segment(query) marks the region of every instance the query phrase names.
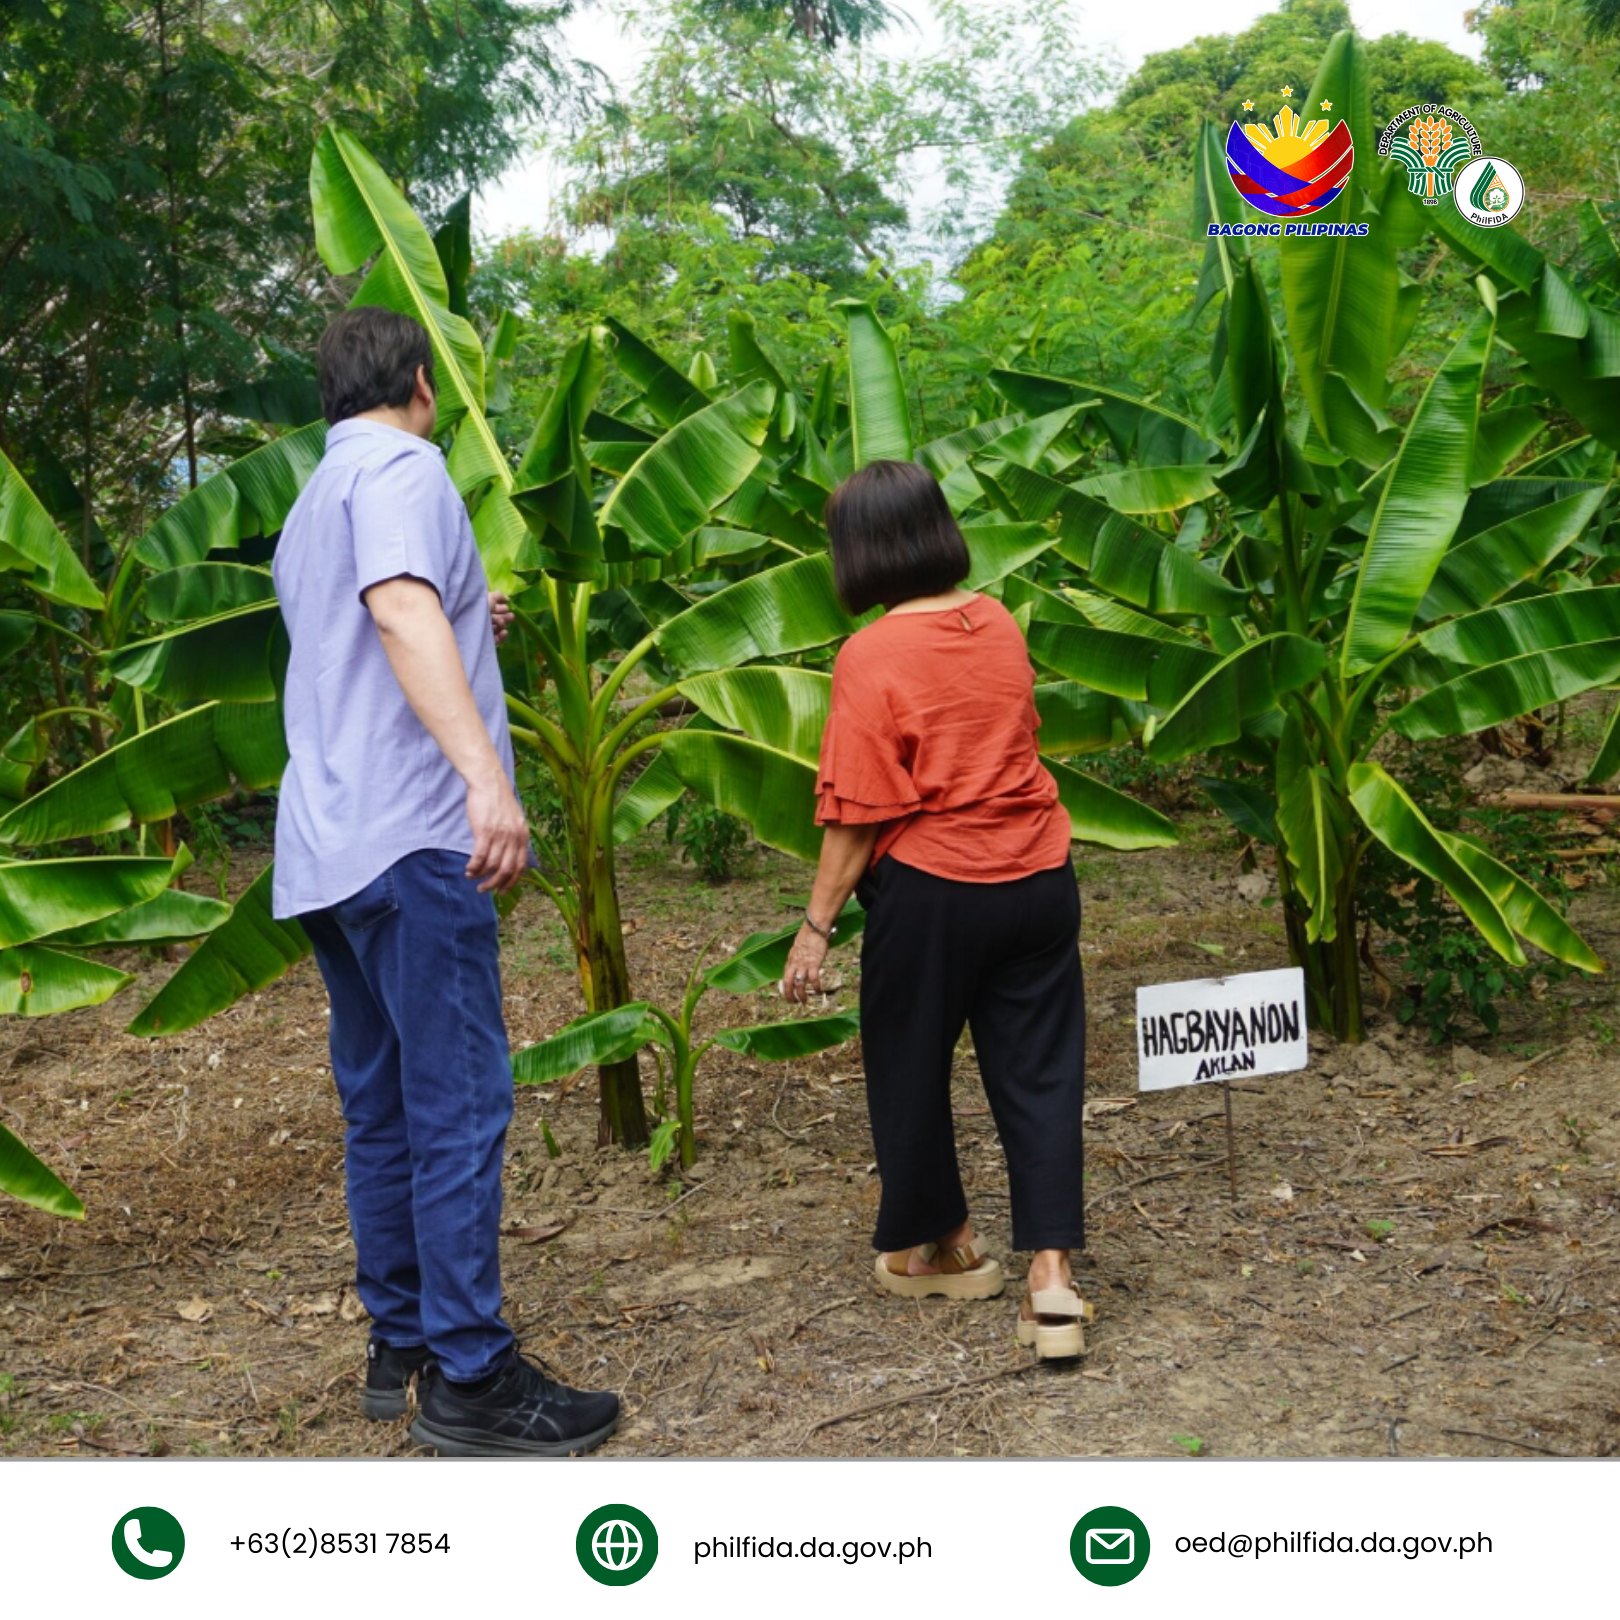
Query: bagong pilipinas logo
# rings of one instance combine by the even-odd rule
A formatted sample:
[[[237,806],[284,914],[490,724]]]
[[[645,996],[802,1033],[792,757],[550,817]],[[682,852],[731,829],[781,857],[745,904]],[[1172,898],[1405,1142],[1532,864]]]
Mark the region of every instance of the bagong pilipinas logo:
[[[1303,121],[1289,102],[1295,91],[1287,84],[1279,91],[1284,103],[1270,125],[1232,123],[1225,148],[1231,181],[1245,202],[1276,219],[1295,220],[1314,214],[1337,199],[1351,175],[1355,153],[1350,131],[1343,119],[1331,127],[1326,118]],[[1320,112],[1331,113],[1332,101],[1321,101]],[[1244,112],[1252,112],[1255,103],[1251,99],[1243,103]]]
[[[1376,147],[1379,157],[1395,157],[1407,170],[1409,191],[1426,205],[1435,206],[1451,194],[1458,168],[1483,152],[1481,141],[1471,123],[1450,107],[1427,102],[1403,110],[1385,128]]]

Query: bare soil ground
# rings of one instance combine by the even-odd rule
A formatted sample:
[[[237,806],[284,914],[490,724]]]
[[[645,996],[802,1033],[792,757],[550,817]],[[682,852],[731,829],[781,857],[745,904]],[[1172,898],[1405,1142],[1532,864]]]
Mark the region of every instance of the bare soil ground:
[[[1091,1037],[1085,1173],[1092,1238],[1079,1275],[1100,1310],[1089,1356],[1075,1367],[1033,1366],[1011,1338],[1017,1288],[989,1304],[897,1303],[874,1288],[868,1242],[876,1196],[857,1047],[777,1068],[715,1050],[699,1077],[701,1159],[685,1182],[650,1174],[642,1157],[596,1149],[594,1082],[520,1091],[507,1179],[509,1313],[525,1342],[577,1379],[626,1393],[618,1455],[1613,1455],[1620,1446],[1620,1069],[1610,983],[1576,983],[1514,1009],[1496,1041],[1444,1049],[1376,1014],[1365,1046],[1335,1049],[1317,1038],[1310,1072],[1237,1085],[1238,1199],[1227,1190],[1219,1087],[1136,1096],[1130,1016],[1137,983],[1284,964],[1282,930],[1215,825],[1190,816],[1181,850],[1082,859]],[[0,1203],[0,1454],[408,1455],[404,1427],[361,1422],[355,1395],[366,1328],[353,1291],[341,1178],[340,1120],[324,1051],[325,996],[312,963],[193,1033],[151,1044],[120,1029],[172,966],[133,956],[144,981],[106,1008],[0,1031],[0,1108],[73,1181],[91,1209],[82,1227]],[[739,881],[708,888],[650,840],[624,875],[637,992],[673,1000],[699,945],[789,920],[804,870],[759,854]],[[514,1045],[541,1038],[579,1010],[560,930],[536,899],[505,926],[507,1004]],[[965,1041],[955,1092],[964,1169],[980,1231],[1005,1257],[1007,1204],[1002,1158]],[[1574,916],[1606,958],[1620,958],[1620,895],[1592,883]],[[773,1006],[712,998],[710,1027],[774,1016]]]

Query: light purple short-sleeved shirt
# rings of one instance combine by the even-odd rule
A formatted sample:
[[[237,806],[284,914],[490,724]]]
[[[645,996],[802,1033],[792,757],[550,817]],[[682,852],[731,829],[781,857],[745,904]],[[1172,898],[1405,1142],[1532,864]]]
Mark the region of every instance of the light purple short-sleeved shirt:
[[[513,756],[483,568],[466,511],[434,443],[374,421],[351,418],[330,430],[324,457],[287,517],[274,557],[273,574],[292,647],[283,703],[289,762],[281,783],[275,838],[273,915],[282,918],[332,905],[352,895],[405,855],[427,847],[472,853],[465,784],[410,707],[391,667],[362,595],[371,585],[406,575],[433,585],[451,624],[474,699],[509,777],[513,775]]]

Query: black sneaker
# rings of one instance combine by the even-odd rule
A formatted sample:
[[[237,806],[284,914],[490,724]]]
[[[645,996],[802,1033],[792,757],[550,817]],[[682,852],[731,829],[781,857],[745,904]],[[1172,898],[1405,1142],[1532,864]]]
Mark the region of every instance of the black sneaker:
[[[366,1378],[360,1394],[360,1407],[363,1417],[374,1420],[395,1420],[403,1416],[407,1409],[409,1384],[413,1377],[420,1377],[430,1362],[430,1351],[424,1346],[400,1349],[389,1346],[374,1338],[368,1342]]]
[[[612,1435],[618,1426],[621,1402],[615,1393],[578,1391],[554,1380],[539,1360],[523,1355],[515,1348],[488,1386],[475,1393],[453,1386],[436,1366],[428,1370],[419,1387],[419,1409],[409,1431],[413,1439],[448,1456],[567,1456],[590,1452]]]

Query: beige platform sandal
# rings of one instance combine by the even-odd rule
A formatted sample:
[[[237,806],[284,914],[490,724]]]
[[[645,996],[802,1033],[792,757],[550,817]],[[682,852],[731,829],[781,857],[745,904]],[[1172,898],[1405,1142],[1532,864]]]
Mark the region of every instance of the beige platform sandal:
[[[1065,1286],[1036,1290],[1024,1296],[1017,1321],[1016,1335],[1019,1345],[1035,1350],[1037,1359],[1071,1359],[1085,1354],[1083,1323],[1095,1321],[1095,1307],[1080,1296],[1073,1282]]]
[[[944,1297],[961,1300],[981,1300],[999,1296],[1004,1290],[1006,1280],[998,1261],[986,1255],[978,1239],[974,1238],[970,1243],[942,1252],[936,1243],[921,1244],[915,1251],[923,1261],[937,1263],[939,1271],[919,1275],[891,1270],[886,1255],[880,1252],[875,1258],[875,1275],[880,1286],[890,1293],[905,1298]]]

